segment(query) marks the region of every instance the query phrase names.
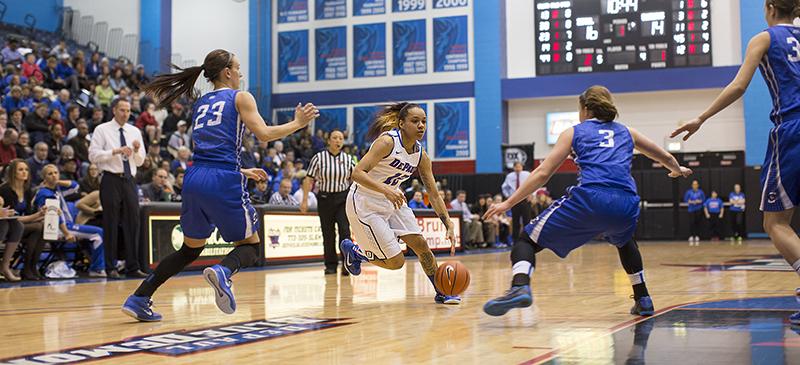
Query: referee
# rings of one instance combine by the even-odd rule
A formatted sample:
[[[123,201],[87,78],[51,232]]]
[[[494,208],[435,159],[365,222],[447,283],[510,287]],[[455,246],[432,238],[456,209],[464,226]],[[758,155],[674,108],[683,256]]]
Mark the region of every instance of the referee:
[[[306,212],[308,208],[308,194],[314,181],[318,183],[318,210],[323,238],[325,266],[325,274],[336,274],[338,263],[338,258],[336,254],[336,231],[334,225],[338,225],[339,240],[350,239],[349,225],[345,210],[345,205],[351,182],[351,174],[355,164],[351,155],[341,152],[344,142],[344,134],[338,130],[332,130],[328,139],[328,148],[314,155],[310,162],[306,177],[303,182],[303,196],[300,208],[301,212]],[[343,269],[342,274],[347,276],[347,271]]]

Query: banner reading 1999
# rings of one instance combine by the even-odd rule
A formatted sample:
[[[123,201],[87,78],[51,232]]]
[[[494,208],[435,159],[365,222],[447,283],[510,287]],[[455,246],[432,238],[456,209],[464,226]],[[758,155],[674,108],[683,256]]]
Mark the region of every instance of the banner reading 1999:
[[[443,102],[435,103],[434,110],[435,116],[436,158],[470,158],[470,105],[466,100],[461,102]]]
[[[382,14],[386,13],[386,0],[353,0],[353,15],[359,16]]]
[[[433,21],[434,43],[434,72],[460,71],[465,71],[469,69],[467,36],[468,38],[468,24],[466,16],[455,16],[451,17],[435,18]]]
[[[316,20],[337,18],[342,18],[347,16],[346,5],[347,0],[316,0],[315,16]]]
[[[342,26],[340,27],[320,28],[316,30],[316,80],[324,80],[347,79],[346,42],[346,27]]]
[[[297,31],[278,32],[278,83],[299,82],[304,82],[308,81],[309,66],[308,65],[308,30],[301,30]]]
[[[425,10],[426,6],[426,0],[390,0],[392,3],[392,8],[393,12],[401,12],[418,11]]]
[[[278,0],[278,23],[287,23],[308,21],[308,0]]]
[[[386,32],[384,23],[375,23],[375,24],[353,25],[353,55],[354,77],[365,77],[386,76]]]
[[[426,33],[426,24],[424,19],[419,20],[401,21],[393,22],[393,51],[394,75],[400,75],[419,74],[427,72]]]

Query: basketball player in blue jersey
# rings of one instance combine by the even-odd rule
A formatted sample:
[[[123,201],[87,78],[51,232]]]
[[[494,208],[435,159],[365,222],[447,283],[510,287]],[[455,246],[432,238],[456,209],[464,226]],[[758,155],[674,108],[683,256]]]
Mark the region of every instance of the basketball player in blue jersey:
[[[790,226],[796,207],[800,201],[800,29],[792,24],[794,19],[800,16],[800,2],[796,0],[766,0],[764,10],[768,28],[751,39],[746,51],[745,59],[735,78],[700,116],[686,123],[672,133],[672,138],[685,132],[684,141],[695,134],[705,122],[740,98],[745,93],[758,67],[766,81],[773,100],[773,109],[769,118],[774,125],[770,132],[766,156],[761,175],[762,193],[760,208],[764,213],[763,225],[774,245],[796,272],[800,275],[800,238]],[[800,311],[790,317],[791,324],[800,325]],[[800,287],[795,292],[800,303]]]
[[[693,171],[679,165],[675,158],[642,134],[615,121],[617,110],[607,89],[601,86],[593,86],[579,96],[579,106],[581,123],[563,132],[551,152],[544,161],[505,202],[492,206],[485,214],[485,218],[503,214],[545,184],[572,152],[580,170],[578,185],[568,189],[566,195],[554,203],[525,227],[525,233],[518,237],[512,249],[513,277],[511,288],[502,296],[488,301],[483,308],[488,315],[499,316],[514,308],[529,307],[532,302],[530,279],[535,267],[535,254],[547,247],[562,258],[599,235],[603,235],[608,242],[618,247],[620,259],[633,287],[635,303],[630,314],[654,315],[654,308],[645,283],[642,260],[637,243],[633,239],[639,213],[639,200],[635,183],[631,175],[631,165],[634,148],[666,167],[671,177],[689,176]]]
[[[295,107],[295,120],[279,126],[267,126],[258,112],[254,97],[248,92],[237,90],[241,80],[240,64],[236,56],[228,51],[218,49],[209,53],[201,66],[184,69],[177,68],[180,72],[157,77],[143,89],[157,100],[162,108],[185,95],[195,100],[192,117],[194,150],[194,165],[189,168],[184,178],[182,197],[181,225],[185,241],[180,249],[166,257],[125,302],[121,311],[140,321],[160,321],[163,316],[152,311],[152,296],[158,287],[200,256],[207,240],[216,227],[224,240],[235,243],[235,247],[219,264],[205,269],[203,274],[208,283],[214,288],[217,307],[225,313],[232,314],[237,308],[231,288],[231,276],[241,269],[253,265],[260,255],[256,245],[260,243],[256,210],[252,207],[247,189],[247,178],[262,182],[268,177],[262,169],[245,169],[241,168],[240,153],[247,129],[260,141],[265,142],[282,138],[306,126],[319,115],[313,104]],[[214,90],[197,99],[193,86],[201,74],[214,85]]]
[[[362,262],[368,261],[380,267],[396,271],[404,266],[405,260],[399,240],[405,242],[416,254],[425,273],[433,284],[437,266],[436,260],[421,231],[413,212],[408,206],[399,186],[417,171],[427,189],[432,206],[447,230],[446,237],[451,242],[451,254],[455,248],[455,238],[452,224],[444,202],[437,189],[430,159],[419,142],[425,135],[427,121],[425,111],[417,104],[403,102],[388,106],[379,113],[368,131],[369,138],[377,137],[364,157],[352,171],[353,184],[347,198],[346,211],[353,235],[357,244],[348,239],[343,240],[340,245],[347,271],[353,276],[360,275]],[[461,299],[457,296],[445,296],[437,291],[435,302],[441,304],[459,305]]]

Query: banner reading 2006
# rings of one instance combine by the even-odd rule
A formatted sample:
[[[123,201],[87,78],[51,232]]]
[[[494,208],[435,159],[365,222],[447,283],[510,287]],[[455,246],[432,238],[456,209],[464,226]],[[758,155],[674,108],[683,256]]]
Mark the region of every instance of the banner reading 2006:
[[[459,71],[465,71],[469,69],[468,58],[468,24],[466,16],[455,16],[451,17],[435,18],[433,22],[434,44],[434,72]]]
[[[308,65],[308,30],[278,32],[278,82],[282,83],[295,82],[304,82],[308,81],[309,66]]]
[[[316,80],[324,80],[347,79],[346,40],[346,27],[339,27],[321,28],[317,29],[315,34],[316,38]]]
[[[458,102],[443,102],[435,103],[434,112],[435,112],[436,158],[470,158],[470,104],[466,101],[460,101]]]
[[[386,76],[386,32],[384,23],[375,23],[375,24],[353,25],[353,47],[354,77],[365,77]]]

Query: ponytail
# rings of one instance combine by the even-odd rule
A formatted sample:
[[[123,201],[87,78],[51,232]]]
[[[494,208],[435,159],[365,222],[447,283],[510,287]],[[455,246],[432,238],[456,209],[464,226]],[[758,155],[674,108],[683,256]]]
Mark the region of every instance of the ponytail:
[[[603,121],[612,121],[617,118],[618,113],[617,109],[613,102],[610,91],[606,88],[602,86],[592,86],[582,93],[579,98],[580,105],[592,113],[592,116],[597,119]]]
[[[205,72],[205,76],[208,81],[212,82],[219,78],[222,71],[227,67],[231,67],[234,55],[226,50],[218,49],[207,54],[203,64],[204,65],[185,68],[185,69],[173,64],[170,66],[180,72],[169,74],[163,74],[156,77],[141,89],[156,100],[156,104],[158,108],[165,108],[169,106],[177,99],[185,95],[192,99],[198,98],[198,92],[194,86],[201,74]]]
[[[778,16],[783,17],[788,17],[792,19],[800,17],[800,0],[767,0],[767,4],[772,6],[778,11]]]
[[[372,141],[382,133],[399,127],[400,122],[405,119],[411,109],[419,108],[418,104],[406,102],[392,104],[387,106],[376,114],[374,123],[369,128],[367,132],[367,138]]]

